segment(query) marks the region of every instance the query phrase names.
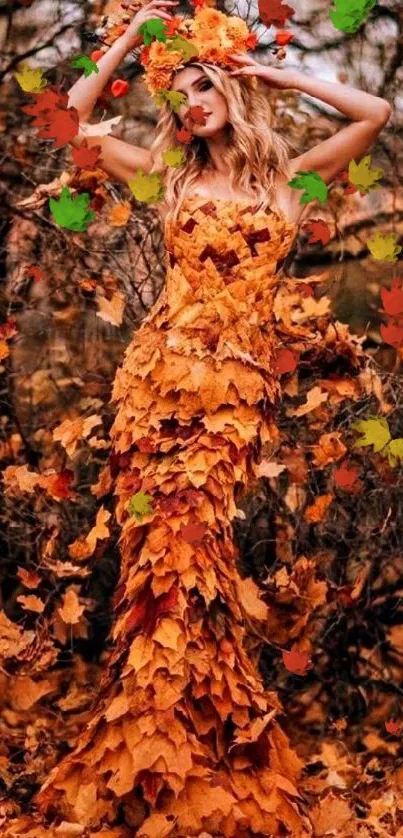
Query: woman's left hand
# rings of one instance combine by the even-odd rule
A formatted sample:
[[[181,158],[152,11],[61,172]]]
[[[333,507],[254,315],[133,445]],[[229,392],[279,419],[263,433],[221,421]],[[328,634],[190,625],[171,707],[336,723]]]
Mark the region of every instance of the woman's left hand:
[[[293,88],[296,80],[295,71],[264,66],[255,61],[252,57],[245,53],[243,54],[231,54],[230,57],[241,65],[237,70],[229,71],[229,75],[255,75],[273,88],[282,89],[288,89]]]

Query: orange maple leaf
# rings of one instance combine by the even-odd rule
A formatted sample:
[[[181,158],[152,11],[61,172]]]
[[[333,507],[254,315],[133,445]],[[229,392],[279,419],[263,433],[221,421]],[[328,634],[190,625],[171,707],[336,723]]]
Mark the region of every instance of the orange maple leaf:
[[[309,651],[298,651],[297,644],[294,643],[290,651],[282,650],[283,663],[288,670],[294,674],[301,675],[306,675],[307,671],[312,668],[313,665],[310,659]]]

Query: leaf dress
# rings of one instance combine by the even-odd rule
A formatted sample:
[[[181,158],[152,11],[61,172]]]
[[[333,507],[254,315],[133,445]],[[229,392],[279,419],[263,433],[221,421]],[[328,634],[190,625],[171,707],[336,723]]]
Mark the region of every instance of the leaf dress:
[[[313,836],[306,804],[297,786],[304,764],[293,750],[280,722],[284,709],[275,691],[264,690],[262,678],[245,651],[245,615],[231,522],[237,510],[236,501],[256,472],[262,443],[277,440],[276,410],[282,395],[274,355],[287,336],[297,348],[319,340],[312,324],[316,313],[292,319],[294,279],[284,298],[280,268],[294,241],[297,226],[273,210],[260,211],[246,200],[208,199],[198,196],[185,199],[176,224],[165,224],[166,282],[159,299],[134,335],[115,378],[111,400],[118,406],[111,432],[112,452],[101,484],[113,487],[121,557],[120,577],[113,600],[114,620],[109,641],[110,651],[95,708],[73,751],[56,766],[34,799],[41,812],[92,827],[125,822],[120,804],[130,810],[131,835],[180,837]],[[327,321],[320,336],[320,343],[336,341]],[[351,356],[360,359],[359,341],[350,340]],[[137,495],[137,507],[127,508],[132,497]]]

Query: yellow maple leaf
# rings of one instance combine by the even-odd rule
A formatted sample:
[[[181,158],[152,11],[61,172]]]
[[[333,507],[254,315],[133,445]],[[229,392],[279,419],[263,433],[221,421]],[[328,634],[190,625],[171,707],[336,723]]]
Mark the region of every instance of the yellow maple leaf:
[[[374,259],[392,262],[397,261],[397,256],[403,248],[397,244],[397,238],[396,234],[392,232],[383,234],[378,230],[366,243]]]
[[[47,80],[43,78],[43,70],[39,68],[34,69],[23,63],[20,67],[20,72],[16,71],[14,75],[19,85],[25,92],[32,93],[37,93],[42,91],[47,85]]]
[[[371,155],[367,155],[362,158],[358,164],[353,160],[350,161],[348,169],[349,181],[357,187],[363,193],[368,194],[372,188],[379,188],[379,184],[374,183],[381,178],[383,174],[383,169],[379,168],[370,168]]]

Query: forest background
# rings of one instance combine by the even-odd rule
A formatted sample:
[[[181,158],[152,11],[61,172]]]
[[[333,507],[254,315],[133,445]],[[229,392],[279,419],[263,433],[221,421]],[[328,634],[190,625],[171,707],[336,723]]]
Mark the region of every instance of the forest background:
[[[125,186],[111,182],[100,168],[86,173],[75,168],[69,145],[59,148],[39,137],[23,107],[31,101],[14,76],[22,61],[46,71],[47,80],[68,90],[81,72],[71,67],[71,57],[93,51],[108,4],[101,0],[0,0],[1,86],[0,99],[1,223],[1,378],[0,453],[2,475],[0,576],[0,825],[29,808],[31,797],[63,754],[72,748],[95,700],[107,646],[119,560],[112,499],[103,500],[98,480],[109,453],[108,431],[114,419],[109,401],[113,377],[132,334],[157,298],[164,283],[162,228],[154,205],[138,201]],[[281,447],[268,455],[260,478],[241,501],[234,529],[242,575],[249,581],[250,654],[256,654],[266,684],[277,690],[287,710],[288,731],[306,760],[305,789],[319,798],[315,809],[317,835],[324,835],[358,821],[360,836],[403,835],[403,779],[401,733],[403,679],[402,540],[402,460],[393,463],[372,446],[357,448],[351,421],[373,415],[386,417],[392,438],[403,438],[401,361],[403,357],[402,305],[398,303],[402,253],[394,260],[375,259],[367,244],[370,235],[394,233],[399,243],[403,230],[402,150],[403,9],[393,2],[377,2],[355,34],[339,31],[330,24],[327,2],[298,2],[286,27],[294,36],[283,49],[282,65],[379,94],[393,105],[393,115],[370,150],[370,166],[382,169],[381,181],[365,195],[343,176],[333,182],[325,205],[313,202],[287,265],[291,276],[306,277],[327,270],[326,293],[314,291],[324,313],[328,296],[334,318],[350,326],[379,366],[379,393],[358,401],[353,393],[337,417],[317,404],[296,413],[315,384],[315,370],[285,371]],[[129,93],[118,100],[107,90],[93,113],[96,120],[124,115],[113,135],[149,148],[158,113],[142,82],[142,66],[129,54],[113,77],[129,81]],[[342,115],[317,100],[294,91],[267,91],[274,110],[276,129],[291,139],[297,154],[335,133],[346,121]],[[64,184],[91,194],[96,217],[84,234],[57,226],[49,210],[49,196],[59,196]],[[258,22],[257,9],[243,2],[218,7],[243,16],[260,40],[255,58],[270,65],[279,49],[275,29]],[[193,11],[183,3],[177,13]]]

